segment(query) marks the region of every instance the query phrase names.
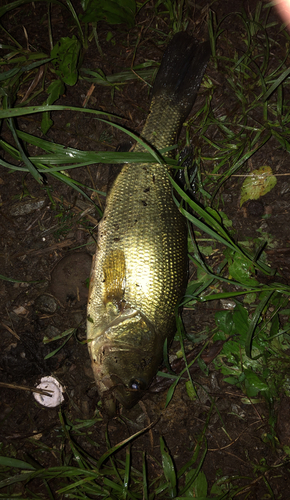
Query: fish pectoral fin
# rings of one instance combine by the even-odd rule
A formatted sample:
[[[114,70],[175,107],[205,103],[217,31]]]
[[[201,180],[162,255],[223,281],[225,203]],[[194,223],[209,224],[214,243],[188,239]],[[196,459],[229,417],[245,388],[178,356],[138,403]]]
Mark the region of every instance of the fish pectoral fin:
[[[103,301],[105,305],[112,303],[117,306],[119,312],[123,309],[124,305],[123,300],[125,288],[126,280],[126,273],[125,256],[123,251],[119,249],[113,249],[106,257],[103,265],[104,283],[104,292]]]

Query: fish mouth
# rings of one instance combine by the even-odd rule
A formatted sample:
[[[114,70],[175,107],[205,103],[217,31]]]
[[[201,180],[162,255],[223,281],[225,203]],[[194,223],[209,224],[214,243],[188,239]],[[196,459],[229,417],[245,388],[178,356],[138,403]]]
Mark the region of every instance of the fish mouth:
[[[143,396],[145,391],[150,384],[159,363],[151,353],[127,344],[111,343],[103,344],[92,363],[92,367],[96,383],[102,400],[115,398],[126,408],[131,408]]]
[[[119,401],[125,409],[129,409],[133,407],[143,396],[147,387],[145,387],[145,382],[138,379],[134,379],[130,382],[128,387],[117,375],[112,374],[111,376],[107,376],[102,379],[102,384],[108,387],[108,389],[102,393],[101,397],[103,402],[106,409],[112,407],[113,402]]]

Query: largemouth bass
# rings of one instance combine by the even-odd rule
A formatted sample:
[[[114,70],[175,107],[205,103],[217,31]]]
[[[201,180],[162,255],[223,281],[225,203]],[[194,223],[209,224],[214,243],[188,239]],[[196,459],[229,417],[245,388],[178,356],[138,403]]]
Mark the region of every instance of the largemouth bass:
[[[132,407],[142,396],[154,377],[163,358],[163,346],[166,338],[171,341],[176,330],[175,313],[179,301],[185,290],[187,278],[187,234],[186,223],[173,199],[171,186],[166,165],[154,164],[128,164],[123,167],[108,195],[103,218],[99,225],[97,248],[91,273],[88,306],[87,339],[92,366],[98,390],[109,412],[113,410],[115,398],[127,408]],[[191,109],[201,82],[210,53],[208,42],[201,44],[184,32],[176,34],[166,49],[153,87],[150,111],[141,135],[142,139],[158,150],[173,145],[184,121]],[[144,151],[143,147],[138,143],[134,151]]]

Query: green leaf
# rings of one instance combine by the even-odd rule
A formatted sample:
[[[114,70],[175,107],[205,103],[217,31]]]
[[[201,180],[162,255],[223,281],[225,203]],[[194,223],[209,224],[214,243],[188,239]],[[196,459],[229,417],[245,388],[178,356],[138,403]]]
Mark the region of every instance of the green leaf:
[[[208,212],[220,225],[222,222],[222,220],[220,215],[219,212],[214,209],[210,207],[206,207],[205,209],[207,213]]]
[[[234,255],[234,259],[231,264],[227,267],[229,268],[229,273],[233,279],[237,281],[246,285],[254,286],[260,284],[257,280],[253,278],[255,271],[254,265],[250,263],[248,259],[246,259],[243,255],[235,253]]]
[[[203,471],[200,471],[197,476],[193,482],[192,487],[193,485],[193,492],[192,497],[195,498],[199,499],[203,497],[206,498],[207,494],[207,486],[208,488],[206,476]],[[188,476],[192,473],[192,474],[196,472],[194,468],[193,470],[189,472],[186,479],[189,480]],[[189,492],[187,493],[190,493],[190,489]]]
[[[249,200],[255,200],[263,196],[267,193],[272,189],[273,189],[277,182],[277,178],[273,175],[271,167],[267,166],[263,166],[258,169],[253,171],[251,175],[244,180],[241,191],[241,195],[240,206],[244,203]]]
[[[238,382],[239,381],[237,377],[232,376],[224,378],[224,381],[232,385],[236,385]]]
[[[231,335],[232,333],[234,323],[233,320],[233,315],[232,311],[220,311],[215,314],[215,320],[218,327],[227,335]]]
[[[51,52],[52,61],[55,69],[56,74],[67,84],[71,86],[75,85],[78,78],[78,70],[77,70],[80,53],[81,45],[77,38],[74,35],[72,38],[68,37],[62,37],[56,44],[53,48]]]
[[[49,95],[45,102],[44,101],[43,105],[50,105],[54,103],[64,92],[65,88],[64,84],[62,80],[59,79],[54,81],[48,86],[47,92]],[[51,126],[53,125],[53,121],[50,117],[49,113],[45,112],[42,116],[41,127],[43,134],[46,134]]]
[[[255,303],[257,295],[256,293],[248,293],[244,296],[243,301],[244,304],[248,304],[250,305]]]
[[[89,0],[87,1],[83,1],[82,5],[85,12],[84,14],[80,16],[83,22],[88,23],[97,22],[101,20],[106,20],[110,24],[115,24],[126,23],[129,27],[133,27],[135,23],[136,4],[135,0]]]
[[[249,322],[248,315],[248,311],[241,304],[237,304],[236,307],[233,312],[233,319],[235,327],[236,332],[240,334],[241,341],[244,345],[246,338],[246,337],[248,330]]]
[[[179,380],[178,377],[169,388],[167,394],[165,406],[166,408],[170,402],[172,398],[177,384]],[[172,378],[171,375],[170,377]]]
[[[268,384],[263,380],[253,371],[249,369],[244,369],[244,373],[246,377],[245,381],[245,385],[248,397],[254,397],[261,391],[267,391],[269,388]]]
[[[191,381],[192,380],[187,380],[185,384],[187,393],[189,397],[192,401],[195,401],[197,398],[196,390],[195,389]]]
[[[213,247],[211,246],[200,246],[199,249],[202,254],[206,256],[211,256],[213,253]]]

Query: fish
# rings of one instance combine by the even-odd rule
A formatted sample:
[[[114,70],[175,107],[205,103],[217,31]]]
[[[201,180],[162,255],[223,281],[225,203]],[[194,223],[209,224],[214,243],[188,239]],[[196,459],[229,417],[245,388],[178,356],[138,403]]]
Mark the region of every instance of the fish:
[[[150,385],[163,359],[163,350],[166,339],[169,345],[176,331],[176,311],[186,288],[188,264],[187,251],[187,225],[174,200],[172,187],[169,176],[169,167],[164,164],[137,163],[124,165],[108,193],[103,217],[98,228],[97,247],[91,270],[87,311],[87,342],[96,384],[106,412],[113,415],[116,410],[116,400],[128,410],[136,404]],[[157,151],[175,144],[182,125],[193,105],[210,56],[209,42],[200,42],[185,32],[178,32],[172,39],[164,53],[153,87],[150,109],[140,138]],[[137,143],[134,152],[147,151],[142,144]]]

